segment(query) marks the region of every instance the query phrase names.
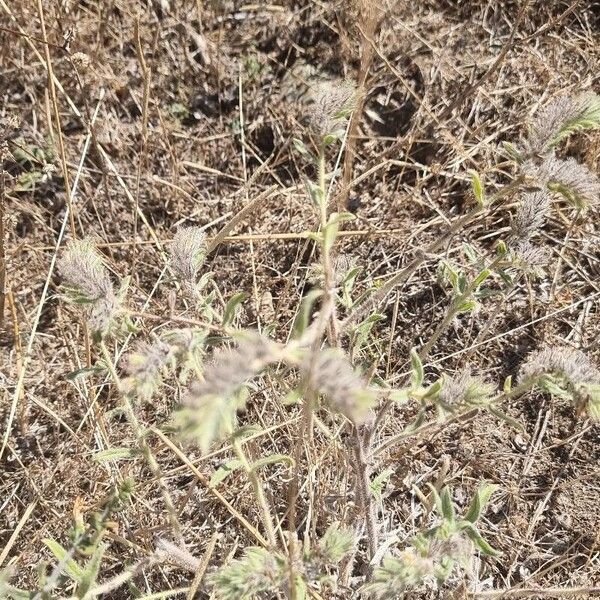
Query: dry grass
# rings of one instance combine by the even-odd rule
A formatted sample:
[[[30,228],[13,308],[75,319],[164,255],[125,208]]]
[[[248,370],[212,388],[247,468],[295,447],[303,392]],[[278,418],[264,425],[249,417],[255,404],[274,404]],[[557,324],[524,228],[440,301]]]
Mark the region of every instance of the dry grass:
[[[491,194],[508,180],[507,170],[496,167],[500,142],[518,140],[529,117],[554,94],[598,89],[600,11],[595,1],[456,1],[390,2],[379,30],[357,32],[349,2],[260,3],[179,1],[23,2],[0,1],[0,116],[19,119],[8,149],[18,148],[27,160],[5,162],[13,187],[5,196],[6,300],[0,323],[0,567],[12,566],[15,585],[34,586],[36,566],[52,557],[41,540],[52,537],[67,546],[74,513],[86,519],[100,509],[116,483],[130,476],[137,482],[133,499],[109,528],[102,580],[154,554],[155,538],[169,531],[158,485],[141,460],[99,465],[91,459],[96,451],[133,444],[133,432],[124,419],[110,415],[119,398],[103,375],[69,382],[68,373],[92,365],[99,356],[77,311],[60,299],[56,261],[69,238],[93,236],[116,277],[132,276],[128,300],[144,338],[168,321],[170,301],[166,250],[179,225],[199,225],[207,232],[211,252],[207,262],[223,299],[243,290],[248,295],[238,325],[251,329],[275,323],[274,338],[287,339],[301,299],[312,288],[309,269],[319,251],[305,233],[316,229],[319,221],[307,201],[303,177],[311,174],[290,141],[306,130],[309,88],[323,79],[364,77],[364,105],[335,197],[358,217],[340,233],[337,250],[363,267],[359,292],[384,283],[448,231],[451,221],[472,209],[468,170],[480,172]],[[496,597],[591,597],[600,586],[599,425],[575,416],[568,402],[533,392],[502,407],[525,427],[522,433],[485,413],[426,429],[418,438],[381,452],[378,472],[391,469],[382,510],[385,537],[404,539],[429,523],[413,488],[451,486],[458,506],[467,502],[482,479],[500,485],[480,528],[502,557],[479,561],[473,579],[486,588],[514,590]],[[532,349],[565,344],[585,350],[599,364],[597,210],[573,221],[568,210],[554,211],[542,234],[553,255],[547,275],[538,281],[521,278],[509,290],[498,288],[477,313],[459,317],[435,345],[425,367],[432,377],[466,367],[501,385]],[[238,470],[214,490],[208,483],[215,470],[234,456],[230,445],[215,446],[206,457],[162,431],[184,386],[169,380],[163,393],[140,411],[140,420],[151,428],[149,440],[173,496],[188,549],[213,570],[264,534],[249,480]],[[409,368],[409,350],[427,340],[443,317],[449,296],[439,284],[437,266],[441,258],[459,259],[465,241],[487,255],[508,230],[516,198],[487,210],[426,260],[379,306],[386,319],[378,323],[360,360],[377,376],[401,386]],[[326,411],[302,451],[311,465],[300,477],[298,523],[301,534],[320,535],[332,520],[351,520],[355,503],[353,477],[344,448],[349,431]],[[253,391],[243,420],[263,427],[245,446],[252,459],[276,453],[292,454],[302,426],[299,407],[284,405],[285,377],[267,375]],[[187,573],[166,564],[135,574],[135,585],[146,594],[192,585]],[[597,172],[600,161],[600,132],[576,134],[560,150]],[[285,465],[275,465],[264,472],[268,501],[283,519],[291,474]],[[411,408],[393,408],[375,443],[377,448],[409,422]],[[362,545],[353,572],[336,597],[351,598],[369,569]],[[472,597],[472,583],[460,581],[437,597]],[[175,308],[182,325],[198,317],[179,299]],[[129,336],[112,348],[118,357],[131,349]],[[110,598],[135,597],[125,586]]]

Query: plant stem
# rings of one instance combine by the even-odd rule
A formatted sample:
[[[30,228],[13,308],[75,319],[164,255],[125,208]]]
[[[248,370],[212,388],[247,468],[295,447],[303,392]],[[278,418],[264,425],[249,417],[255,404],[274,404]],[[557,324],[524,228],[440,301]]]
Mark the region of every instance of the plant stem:
[[[480,285],[476,277],[471,282],[465,291],[453,300],[450,305],[443,320],[439,323],[431,337],[422,348],[419,352],[421,360],[425,359],[437,341],[450,325],[452,321],[460,311],[460,307],[469,299]],[[492,271],[501,261],[503,257],[498,255],[490,264],[486,270]]]
[[[130,399],[123,390],[120,378],[115,369],[111,355],[104,341],[100,342],[100,349],[110,375],[119,393],[122,407],[125,413],[129,423],[134,432],[139,448],[147,463],[149,469],[153,477],[158,481],[166,508],[170,524],[176,537],[179,542],[183,541],[182,531],[174,504],[161,470],[152,450],[147,442],[142,425],[138,419]]]
[[[277,538],[272,516],[264,491],[262,484],[256,472],[252,467],[245,454],[239,439],[232,439],[232,446],[242,465],[251,483],[259,508],[269,543],[274,550],[277,546]]]
[[[439,237],[432,243],[418,254],[407,266],[398,273],[390,278],[381,288],[370,297],[355,305],[350,313],[341,324],[341,330],[345,332],[347,327],[360,320],[371,310],[376,308],[388,295],[394,288],[402,283],[415,273],[422,263],[426,261],[429,254],[435,253],[446,245],[456,233],[482,213],[484,209],[477,205],[470,212],[454,221],[450,226],[445,235]],[[522,184],[524,178],[518,177],[489,198],[486,207],[511,194]]]

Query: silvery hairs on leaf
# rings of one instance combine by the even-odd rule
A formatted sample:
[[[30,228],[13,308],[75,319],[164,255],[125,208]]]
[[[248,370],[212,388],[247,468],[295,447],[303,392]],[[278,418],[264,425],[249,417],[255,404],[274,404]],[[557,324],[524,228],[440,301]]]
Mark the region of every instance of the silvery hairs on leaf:
[[[355,87],[350,81],[344,80],[337,82],[325,82],[318,85],[313,94],[314,105],[309,118],[309,122],[312,129],[321,136],[325,136],[334,132],[342,127],[345,119],[352,110],[355,98]]]
[[[552,155],[547,157],[537,168],[536,175],[541,185],[547,186],[550,190],[558,192],[578,208],[582,209],[598,204],[600,200],[600,181],[597,175],[573,158],[559,159]]]
[[[240,406],[240,400],[237,396],[245,383],[263,370],[267,364],[276,358],[273,343],[256,332],[244,332],[244,336],[237,347],[232,349],[218,349],[213,355],[212,360],[205,369],[203,379],[192,383],[184,397],[182,407],[174,413],[174,423],[183,437],[196,443],[204,454],[213,442],[231,433],[237,411]]]
[[[542,155],[546,153],[566,136],[579,129],[597,127],[600,123],[600,97],[593,93],[586,93],[576,97],[567,95],[559,96],[537,112],[532,122],[526,144],[527,151],[533,155]]]
[[[288,580],[288,570],[283,558],[266,549],[258,547],[249,547],[244,550],[244,557],[232,561],[219,569],[210,579],[219,599],[226,600],[235,600],[257,598],[278,597],[277,593]]]
[[[532,352],[522,366],[520,373],[520,381],[524,382],[531,379],[535,379],[547,374],[557,374],[575,384],[600,384],[600,372],[597,368],[582,351],[566,347],[553,347]]]
[[[421,585],[427,580],[432,579],[435,565],[429,557],[423,556],[412,547],[403,550],[397,558],[387,558],[383,560],[383,565],[375,569],[371,582],[362,588],[367,597],[379,600],[397,600],[403,597],[404,593]]]
[[[448,406],[458,405],[469,402],[473,403],[490,396],[494,391],[494,386],[480,377],[472,376],[470,370],[467,369],[460,372],[453,377],[444,377],[444,382],[439,397],[440,401]]]
[[[363,381],[346,358],[340,351],[331,348],[319,351],[315,357],[308,355],[301,368],[302,372],[309,377],[308,384],[310,388],[319,392],[327,398],[331,407],[335,410],[343,414],[355,423],[364,422],[374,401],[373,395],[368,389]]]
[[[170,265],[178,279],[189,284],[195,283],[198,272],[204,262],[206,255],[206,237],[201,228],[193,226],[188,227],[180,227],[177,231],[170,246]]]
[[[151,343],[143,341],[139,342],[135,350],[127,356],[125,367],[128,376],[123,382],[124,388],[128,394],[140,397],[145,400],[149,400],[153,395],[161,383],[163,371],[173,362],[174,357],[173,348],[162,340],[158,339]]]
[[[125,358],[124,367],[128,376],[124,379],[123,384],[125,391],[144,400],[150,400],[162,382],[162,373],[176,363],[183,369],[198,367],[202,351],[202,344],[205,338],[205,334],[202,330],[188,329],[175,329],[161,332],[161,335],[151,342],[143,341],[138,343],[137,347]]]
[[[103,334],[108,330],[112,321],[119,309],[119,304],[112,281],[100,255],[90,238],[81,240],[73,240],[69,243],[65,252],[58,262],[58,270],[63,279],[63,284],[67,294],[75,303],[89,305],[88,320],[93,334]]]

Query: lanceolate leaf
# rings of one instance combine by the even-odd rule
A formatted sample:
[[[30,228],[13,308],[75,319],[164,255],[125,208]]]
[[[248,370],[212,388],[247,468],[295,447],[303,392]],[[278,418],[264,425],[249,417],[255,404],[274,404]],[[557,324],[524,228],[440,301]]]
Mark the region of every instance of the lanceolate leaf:
[[[252,464],[252,470],[255,471],[260,469],[271,464],[282,462],[286,463],[291,466],[293,466],[294,462],[293,458],[288,455],[280,454],[275,454],[259,459]]]
[[[230,325],[235,317],[238,306],[243,302],[247,295],[243,292],[239,292],[232,297],[227,303],[224,310],[223,317],[223,325],[225,326]]]
[[[210,486],[215,487],[237,469],[243,465],[239,459],[232,459],[218,469],[214,472],[210,479]]]
[[[412,370],[411,381],[413,388],[418,388],[422,385],[424,378],[424,371],[422,363],[417,351],[413,348],[411,351],[411,366]]]
[[[133,458],[136,454],[136,451],[134,449],[123,447],[116,448],[111,448],[97,453],[92,457],[95,462],[101,463],[120,460],[129,459]]]
[[[461,529],[465,532],[479,550],[486,555],[491,556],[498,556],[500,552],[491,547],[487,541],[483,538],[477,528],[473,524],[468,521],[462,521],[460,524]]]
[[[82,579],[84,572],[82,568],[70,557],[68,552],[57,542],[49,538],[47,538],[42,541],[50,550],[59,562],[62,568],[61,570],[78,583]]]
[[[489,484],[485,483],[477,491],[471,503],[469,510],[465,516],[465,520],[474,523],[478,520],[484,507],[493,493],[497,490],[497,486],[493,484]]]

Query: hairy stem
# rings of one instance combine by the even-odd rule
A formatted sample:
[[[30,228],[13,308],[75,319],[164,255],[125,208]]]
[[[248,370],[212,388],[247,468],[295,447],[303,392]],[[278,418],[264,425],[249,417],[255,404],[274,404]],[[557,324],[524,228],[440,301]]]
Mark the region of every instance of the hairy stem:
[[[232,446],[237,456],[242,464],[242,466],[248,477],[252,486],[254,494],[256,498],[270,546],[274,549],[277,547],[277,541],[276,532],[270,508],[265,495],[262,483],[256,472],[246,456],[239,439],[232,439]]]
[[[112,357],[105,343],[101,341],[100,346],[103,357],[110,375],[119,393],[122,407],[135,436],[139,447],[153,477],[158,481],[166,508],[170,524],[178,541],[183,541],[182,531],[177,512],[172,497],[164,479],[162,472],[153,452],[146,439],[143,428],[136,414],[130,399],[127,394],[123,391],[120,378],[115,369]]]
[[[435,344],[450,325],[452,321],[460,312],[462,305],[470,299],[480,285],[476,276],[471,282],[465,291],[452,301],[443,319],[438,325],[430,338],[422,348],[419,353],[421,360],[425,359]],[[496,268],[503,258],[502,256],[497,256],[485,270],[491,271]]]

